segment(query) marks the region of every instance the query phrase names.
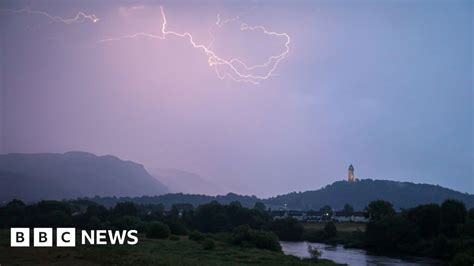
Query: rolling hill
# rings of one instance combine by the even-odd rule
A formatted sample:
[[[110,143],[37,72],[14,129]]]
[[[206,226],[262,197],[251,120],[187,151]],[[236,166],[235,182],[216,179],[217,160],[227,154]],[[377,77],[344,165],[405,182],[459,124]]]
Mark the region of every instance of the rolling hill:
[[[267,199],[263,202],[271,206],[281,206],[286,203],[289,209],[318,209],[327,204],[337,210],[342,209],[345,203],[350,203],[357,211],[365,208],[370,201],[380,199],[388,201],[392,203],[396,209],[412,207],[422,204],[431,203],[440,203],[447,199],[456,199],[465,203],[466,207],[474,207],[474,195],[459,192],[436,185],[424,184],[417,184],[409,182],[403,182],[384,180],[363,179],[355,182],[339,181],[318,190],[297,193],[295,192]]]
[[[95,198],[93,200],[105,205],[111,206],[120,201],[132,201],[138,203],[161,203],[170,208],[172,204],[185,203],[190,203],[196,206],[214,201],[217,201],[223,204],[227,204],[233,201],[239,201],[244,207],[252,207],[258,201],[265,203],[267,207],[274,209],[279,209],[285,206],[289,209],[298,210],[318,210],[325,205],[329,205],[336,210],[341,210],[346,203],[350,204],[357,210],[363,210],[371,201],[380,199],[389,201],[394,205],[395,209],[414,207],[420,204],[435,203],[441,203],[447,199],[456,199],[465,203],[466,207],[470,208],[474,208],[474,195],[459,192],[449,189],[434,185],[412,183],[383,180],[364,179],[355,182],[337,181],[332,184],[320,189],[298,193],[295,192],[266,199],[260,199],[254,196],[246,196],[230,193],[223,195],[214,196],[191,194],[176,193],[150,197],[146,196],[131,198]]]

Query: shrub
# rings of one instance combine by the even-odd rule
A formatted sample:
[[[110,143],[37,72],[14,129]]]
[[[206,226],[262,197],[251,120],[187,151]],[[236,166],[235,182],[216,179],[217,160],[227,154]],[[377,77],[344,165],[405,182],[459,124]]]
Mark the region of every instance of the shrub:
[[[175,235],[172,235],[168,238],[173,241],[177,241],[181,239],[179,237]]]
[[[248,225],[243,225],[236,228],[233,233],[231,242],[236,245],[253,247],[275,251],[280,251],[281,247],[279,243],[278,238],[274,233],[257,230],[252,230]]]
[[[189,239],[195,241],[202,241],[204,239],[204,235],[198,231],[195,230],[193,231],[189,234]]]
[[[233,244],[240,245],[245,241],[249,241],[250,237],[250,227],[247,225],[243,225],[236,227],[233,231],[232,237],[232,241],[231,241]]]
[[[179,235],[187,235],[187,230],[183,222],[178,220],[176,221],[170,221],[166,222],[170,229],[172,234]]]
[[[142,221],[140,222],[136,225],[136,229],[137,229],[139,233],[145,233],[149,230],[150,224],[149,222]]]
[[[327,222],[325,226],[323,231],[324,233],[324,237],[327,238],[333,238],[337,236],[337,229],[334,223],[332,222]]]
[[[305,229],[304,233],[302,237],[303,240],[311,242],[320,242],[324,240],[323,232],[322,230],[310,229]]]
[[[170,230],[168,226],[167,225],[160,222],[152,222],[146,234],[146,236],[149,238],[160,239],[165,239],[169,237],[170,235]]]
[[[280,240],[291,241],[298,241],[302,238],[304,230],[302,224],[295,219],[293,218],[284,218],[286,219],[281,219],[275,220],[270,223],[269,228],[272,231],[276,233]]]
[[[207,250],[211,250],[215,248],[215,242],[211,239],[205,239],[207,240],[203,241],[202,245],[203,249]]]
[[[279,243],[278,238],[273,232],[257,231],[251,231],[251,242],[253,242],[257,248],[270,250],[273,251],[280,251],[281,247]]]
[[[322,254],[323,253],[316,248],[311,246],[308,246],[308,251],[312,260],[317,261],[318,261]]]
[[[393,251],[412,252],[416,248],[419,241],[419,237],[416,226],[400,216],[393,216],[391,217],[386,217],[379,221],[373,221],[367,224],[365,235],[366,237],[366,244],[370,249],[380,251]]]
[[[457,253],[459,254],[456,254],[451,264],[453,266],[459,266],[470,265],[474,265],[474,257],[470,256],[467,254],[461,253]]]
[[[457,250],[461,248],[457,247],[456,246],[455,241],[451,241],[443,234],[441,234],[436,237],[435,237],[433,241],[433,245],[431,255],[437,258],[439,258],[445,260],[449,260],[453,258]]]

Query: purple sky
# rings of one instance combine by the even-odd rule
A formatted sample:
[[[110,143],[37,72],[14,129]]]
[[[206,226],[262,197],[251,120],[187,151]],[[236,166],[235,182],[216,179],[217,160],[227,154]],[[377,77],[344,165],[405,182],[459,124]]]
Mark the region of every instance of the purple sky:
[[[1,1],[0,8],[0,152],[62,152],[77,150],[113,155],[144,164],[147,169],[174,168],[196,173],[210,181],[234,192],[262,196],[315,189],[346,177],[348,164],[354,164],[357,178],[376,178],[436,184],[474,194],[473,123],[473,1],[299,1],[295,3],[270,1],[247,2],[212,1],[196,4],[146,1],[139,3],[105,1],[95,4],[91,1]],[[250,25],[263,25],[271,31],[287,33],[291,37],[290,50],[271,77],[257,85],[218,78],[204,51],[192,47],[187,39],[171,36],[165,40],[142,37],[102,43],[100,40],[144,32],[160,36],[162,21],[159,5],[165,9],[168,30],[191,33],[195,41],[207,45],[211,40],[208,30],[220,13],[222,19],[242,14],[240,19]],[[258,31],[239,31],[241,23],[233,22],[216,29],[212,49],[223,58],[239,58],[252,65],[264,63],[269,57],[285,50],[285,38],[265,35]],[[98,16],[97,24],[88,20],[67,24],[55,21],[42,14],[8,12],[25,8],[71,19],[80,11]]]

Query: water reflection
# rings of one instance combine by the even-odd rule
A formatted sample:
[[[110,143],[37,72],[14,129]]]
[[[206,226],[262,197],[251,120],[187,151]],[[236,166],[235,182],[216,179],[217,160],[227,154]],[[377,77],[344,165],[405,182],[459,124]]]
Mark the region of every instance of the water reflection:
[[[291,242],[281,241],[280,243],[285,254],[297,256],[302,258],[306,258],[310,257],[308,250],[308,246],[315,248],[322,252],[321,258],[328,259],[333,261],[339,263],[357,266],[361,265],[362,266],[371,265],[381,266],[398,265],[415,266],[438,265],[443,265],[436,261],[423,258],[402,259],[370,255],[365,250],[357,249],[347,249],[340,245],[336,246],[331,246],[320,243],[296,242]]]

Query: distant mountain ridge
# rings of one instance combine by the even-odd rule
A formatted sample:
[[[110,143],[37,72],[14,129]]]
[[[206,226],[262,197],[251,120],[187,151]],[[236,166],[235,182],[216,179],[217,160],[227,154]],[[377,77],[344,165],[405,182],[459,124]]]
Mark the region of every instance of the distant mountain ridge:
[[[447,199],[456,199],[464,202],[466,206],[470,208],[474,207],[474,195],[460,192],[434,185],[384,180],[363,179],[355,182],[337,181],[320,189],[298,193],[294,192],[265,199],[260,199],[254,196],[245,196],[232,193],[215,196],[182,193],[168,194],[169,190],[159,180],[148,173],[142,165],[129,161],[124,161],[111,155],[99,156],[84,152],[69,152],[62,154],[45,153],[39,154],[10,154],[0,155],[0,203],[16,198],[26,201],[35,201],[47,199],[60,199],[89,198],[109,206],[121,201],[133,201],[139,203],[162,203],[168,207],[177,203],[190,203],[196,206],[215,200],[225,204],[238,200],[243,206],[252,207],[256,202],[260,201],[273,209],[285,207],[289,209],[300,210],[319,210],[323,205],[328,205],[337,210],[342,209],[345,203],[351,204],[357,210],[362,210],[371,201],[380,199],[390,201],[396,209],[413,207],[420,204],[435,203],[440,203]],[[173,169],[169,176],[177,178],[182,177],[186,180],[194,178],[193,174]],[[188,184],[190,192],[197,184]]]
[[[81,152],[68,152],[63,154],[48,153],[28,154],[8,154],[0,155],[0,201],[6,201],[16,197],[26,201],[33,201],[45,199],[67,199],[79,197],[110,196],[127,196],[158,195],[166,193],[168,189],[155,178],[148,173],[142,165],[129,161],[124,161],[114,156],[109,155],[103,156],[97,156],[91,153]]]
[[[455,199],[463,202],[469,208],[474,208],[474,195],[459,192],[435,185],[421,184],[384,180],[363,179],[355,182],[337,181],[323,188],[317,190],[298,193],[294,192],[266,199],[260,199],[254,196],[244,196],[233,193],[229,193],[225,195],[213,196],[193,194],[184,194],[180,193],[172,194],[168,194],[152,197],[146,196],[131,198],[97,198],[91,199],[107,206],[112,206],[118,202],[125,201],[131,201],[142,204],[154,203],[155,204],[160,203],[169,208],[174,204],[186,203],[190,203],[196,206],[214,201],[218,201],[222,204],[227,204],[233,201],[239,201],[244,207],[252,207],[258,201],[262,202],[272,209],[286,208],[296,210],[318,210],[323,206],[328,205],[337,210],[341,210],[346,203],[350,204],[357,210],[363,210],[371,201],[380,199],[390,201],[396,209],[413,207],[421,204],[440,203],[447,199]]]
[[[171,169],[151,169],[150,172],[161,182],[165,184],[172,193],[185,193],[196,194],[217,195],[225,191],[222,187],[210,182],[204,178],[197,174],[191,172],[175,169]]]

